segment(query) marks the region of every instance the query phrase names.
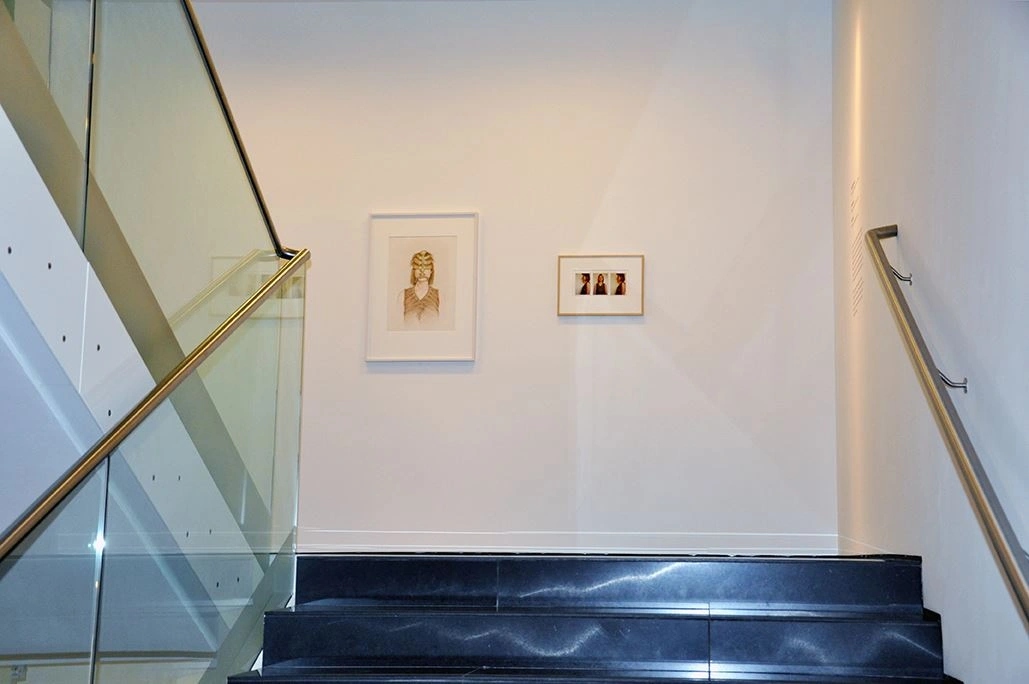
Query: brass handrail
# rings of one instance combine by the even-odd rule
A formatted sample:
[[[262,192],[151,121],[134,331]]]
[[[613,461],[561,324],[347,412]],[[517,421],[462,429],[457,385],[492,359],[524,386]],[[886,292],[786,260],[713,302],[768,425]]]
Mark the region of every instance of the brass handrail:
[[[127,436],[138,426],[246,320],[310,259],[310,251],[304,249],[292,252],[296,255],[281,266],[279,270],[186,357],[143,399],[116,425],[105,435],[53,486],[16,522],[7,529],[0,540],[0,562],[4,559],[21,541],[35,529],[58,504],[122,443]]]
[[[893,269],[881,245],[882,240],[898,236],[898,226],[892,225],[869,230],[866,234],[866,240],[881,284],[937,423],[977,514],[1021,610],[1023,619],[1029,624],[1029,557],[1022,548],[983,467],[982,463],[956,410],[903,293],[893,276]]]
[[[230,135],[240,157],[245,175],[254,193],[258,207],[263,218],[272,243],[276,252],[280,258],[291,259],[297,252],[283,246],[279,238],[259,184],[253,171],[249,156],[240,136],[236,122],[224,92],[221,80],[212,60],[208,46],[191,0],[180,0],[188,23],[197,43],[201,59],[209,75],[215,94],[226,120]]]

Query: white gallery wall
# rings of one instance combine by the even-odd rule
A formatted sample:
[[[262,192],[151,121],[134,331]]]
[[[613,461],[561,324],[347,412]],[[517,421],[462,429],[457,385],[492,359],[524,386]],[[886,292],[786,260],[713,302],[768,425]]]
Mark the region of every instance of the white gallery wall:
[[[841,551],[906,553],[923,556],[925,605],[941,613],[948,673],[967,682],[1029,682],[1029,634],[981,530],[921,390],[863,245],[864,230],[898,223],[900,236],[887,247],[901,271],[914,274],[913,284],[903,288],[938,366],[952,377],[969,379],[969,392],[950,395],[1024,545],[1029,538],[1029,422],[1029,362],[1025,353],[1029,332],[1029,273],[1023,264],[1029,248],[1029,131],[1029,3],[930,1],[886,3],[853,1],[836,3],[834,21],[834,204],[839,423],[839,517]]]
[[[550,1],[473,2],[200,2],[197,7],[213,56],[274,218],[286,244],[312,249],[307,316],[299,541],[301,550],[402,549],[832,551],[837,549],[831,173],[831,5],[827,2]],[[370,212],[479,212],[478,357],[474,363],[366,363],[365,353]],[[558,254],[645,253],[646,315],[639,318],[559,318],[555,313]]]

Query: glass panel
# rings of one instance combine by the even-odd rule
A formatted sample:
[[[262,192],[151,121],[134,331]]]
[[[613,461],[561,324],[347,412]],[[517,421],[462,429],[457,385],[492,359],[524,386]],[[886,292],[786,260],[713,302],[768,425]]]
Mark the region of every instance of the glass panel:
[[[291,278],[282,291],[282,295],[278,302],[281,313],[280,362],[278,366],[278,404],[275,419],[275,465],[272,475],[271,513],[272,545],[286,539],[291,532],[296,529],[298,480],[299,473],[302,388],[301,381],[305,323],[306,270]]]
[[[0,17],[0,51],[13,80],[5,87],[16,87],[17,92],[3,98],[10,117],[80,245],[84,219],[85,163],[89,93],[89,66],[91,23],[91,0],[5,0],[4,4],[9,17]]]
[[[214,298],[207,290],[224,273],[261,255],[271,254],[272,246],[265,222],[180,0],[153,0],[146,2],[99,0],[97,4],[96,64],[94,78],[92,137],[90,160],[91,182],[85,240],[87,255],[111,250],[114,242],[124,240],[165,318],[182,324],[201,293]],[[182,350],[192,350],[214,326],[187,323],[173,328]],[[222,287],[211,306],[224,314],[235,310],[253,289]]]
[[[267,301],[183,384],[141,424],[112,456],[96,671],[98,683],[146,681],[224,681],[229,674],[248,669],[259,650],[263,611],[284,605],[292,591],[296,498],[295,477],[299,415],[300,330],[303,323],[303,277],[280,288],[281,296]],[[230,438],[212,452],[193,439],[183,416],[193,411],[199,385],[216,411],[213,417]],[[222,496],[227,491],[240,493],[237,500]]]
[[[101,465],[62,502],[0,565],[0,671],[12,677],[0,680],[33,683],[89,682],[97,605],[97,587],[102,547],[97,548],[105,497],[106,465]]]
[[[45,82],[49,83],[50,67],[51,26],[52,11],[50,4],[40,0],[6,0],[6,4],[19,34],[22,38],[25,47]]]

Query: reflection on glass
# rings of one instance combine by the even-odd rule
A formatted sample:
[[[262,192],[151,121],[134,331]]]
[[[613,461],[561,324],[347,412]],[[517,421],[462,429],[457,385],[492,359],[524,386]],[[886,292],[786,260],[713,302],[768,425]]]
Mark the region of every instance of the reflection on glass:
[[[282,606],[292,592],[299,410],[300,331],[303,323],[303,279],[289,283],[264,304],[131,434],[111,458],[102,593],[97,647],[96,682],[125,682],[145,670],[148,681],[198,682],[205,676],[212,680],[249,668],[260,646],[251,639],[266,609]],[[205,429],[217,437],[197,441],[182,417],[192,412],[199,382],[211,404]],[[211,453],[202,446],[215,442],[220,446]]]
[[[20,672],[24,679],[4,679],[0,674],[0,681],[47,682],[89,682],[92,644],[97,606],[97,591],[102,545],[98,545],[105,495],[106,465],[101,465],[64,500],[0,565],[0,672]]]
[[[216,309],[226,314],[236,309],[252,291],[215,286],[222,275],[239,267],[254,272],[253,258],[272,254],[272,245],[264,219],[180,0],[152,0],[145,2],[98,0],[90,172],[92,176],[85,240],[87,255],[104,250],[113,241],[125,241],[165,318],[181,321],[192,316],[202,295],[204,314]],[[195,319],[173,328],[182,350],[191,350],[215,326],[196,323]]]
[[[88,118],[91,17],[89,0],[4,0],[6,16],[0,16],[0,53],[17,84],[18,92],[7,100],[17,104],[8,113],[69,226],[80,242],[84,219],[86,126]]]

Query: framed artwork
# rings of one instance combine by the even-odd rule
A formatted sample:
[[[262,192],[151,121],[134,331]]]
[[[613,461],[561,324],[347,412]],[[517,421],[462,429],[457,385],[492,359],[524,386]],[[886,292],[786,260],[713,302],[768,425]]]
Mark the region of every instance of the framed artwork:
[[[477,244],[478,213],[435,214],[372,214],[370,222],[369,302],[366,361],[469,361],[475,359],[476,341]]]
[[[559,316],[640,316],[644,314],[644,255],[563,255],[558,257],[558,281],[557,312]]]

